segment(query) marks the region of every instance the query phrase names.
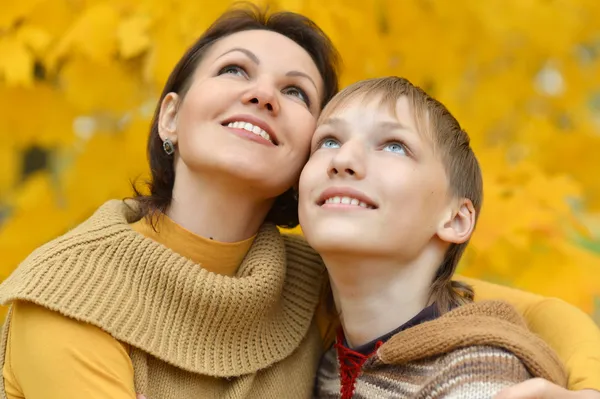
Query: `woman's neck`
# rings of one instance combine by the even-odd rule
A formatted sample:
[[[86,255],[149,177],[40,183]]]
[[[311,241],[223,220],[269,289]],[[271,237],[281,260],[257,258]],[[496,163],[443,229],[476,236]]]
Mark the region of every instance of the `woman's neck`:
[[[439,262],[437,254],[432,253],[408,264],[401,264],[396,259],[382,258],[361,258],[355,255],[328,256],[321,253],[327,267],[336,305],[347,342],[352,348],[368,343],[406,323],[428,305],[431,283]]]
[[[273,201],[258,200],[249,191],[245,191],[231,183],[224,183],[219,180],[193,176],[184,167],[178,173],[173,190],[173,197],[170,205],[166,213],[174,222],[197,235],[223,242],[236,242],[245,240],[255,235],[268,213]]]

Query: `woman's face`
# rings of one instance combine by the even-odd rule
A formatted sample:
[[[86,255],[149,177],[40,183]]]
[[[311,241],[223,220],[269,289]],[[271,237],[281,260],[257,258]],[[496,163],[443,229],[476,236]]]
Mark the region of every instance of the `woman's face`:
[[[320,112],[323,84],[319,71],[308,53],[291,39],[277,33],[263,30],[250,30],[236,33],[218,40],[206,53],[195,72],[188,91],[183,98],[171,93],[163,100],[159,124],[161,139],[169,138],[177,145],[176,177],[185,167],[187,174],[208,176],[212,179],[220,179],[229,184],[245,187],[261,199],[274,198],[286,191],[295,183],[308,156],[311,138]]]

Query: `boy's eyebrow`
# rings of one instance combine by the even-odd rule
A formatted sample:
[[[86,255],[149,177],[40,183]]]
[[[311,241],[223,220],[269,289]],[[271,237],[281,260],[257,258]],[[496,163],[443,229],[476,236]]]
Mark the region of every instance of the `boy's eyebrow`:
[[[388,130],[405,130],[412,131],[412,129],[398,121],[384,121],[378,123],[379,127]],[[335,117],[331,117],[324,120],[320,125],[331,125],[338,126],[345,125],[348,123],[343,119]]]
[[[385,121],[379,123],[379,126],[387,130],[405,130],[412,131],[412,129],[398,121]]]
[[[348,124],[343,119],[335,117],[331,117],[324,120],[324,121],[319,124],[321,125],[336,125],[338,126]]]

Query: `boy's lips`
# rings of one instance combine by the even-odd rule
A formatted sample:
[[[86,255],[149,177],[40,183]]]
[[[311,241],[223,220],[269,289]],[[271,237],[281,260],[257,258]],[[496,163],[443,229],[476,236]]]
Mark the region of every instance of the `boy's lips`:
[[[369,209],[377,209],[378,205],[366,194],[350,187],[330,187],[322,192],[317,201],[317,205],[322,206],[352,207],[353,206]]]

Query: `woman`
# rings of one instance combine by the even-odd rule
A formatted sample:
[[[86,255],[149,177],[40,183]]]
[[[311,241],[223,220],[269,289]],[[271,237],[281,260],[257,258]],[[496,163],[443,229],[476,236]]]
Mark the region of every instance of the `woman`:
[[[269,17],[253,9],[230,11],[217,20],[180,60],[167,82],[149,134],[149,151],[152,180],[151,195],[127,202],[108,202],[92,218],[69,233],[35,251],[2,286],[2,299],[13,301],[3,368],[7,398],[101,397],[130,398],[138,391],[152,398],[216,397],[305,398],[310,392],[321,343],[312,321],[321,286],[321,265],[318,257],[299,239],[281,237],[275,225],[297,224],[296,202],[292,188],[307,157],[309,144],[321,107],[337,92],[337,55],[329,40],[311,21],[295,13],[278,13]]]
[[[126,202],[115,201],[105,204],[87,221],[64,236],[38,249],[0,286],[0,300],[12,307],[4,331],[3,370],[4,391],[7,398],[40,397],[132,398],[138,391],[149,398],[216,397],[304,398],[310,394],[318,360],[323,348],[313,314],[319,300],[323,269],[319,258],[299,237],[281,236],[273,225],[290,226],[297,224],[297,204],[293,189],[309,151],[309,144],[320,110],[337,91],[336,52],[324,34],[308,19],[292,13],[266,15],[252,9],[227,12],[213,24],[178,63],[163,90],[151,129],[148,146],[152,178],[151,195]],[[554,336],[554,315],[579,321],[579,314],[549,306],[550,315],[534,311],[540,300],[526,295],[516,297],[524,313],[531,309],[528,319],[544,321],[539,333],[572,349],[580,343],[576,337]],[[321,337],[325,337],[330,320],[320,317]],[[585,377],[588,370],[575,365],[571,368]]]

